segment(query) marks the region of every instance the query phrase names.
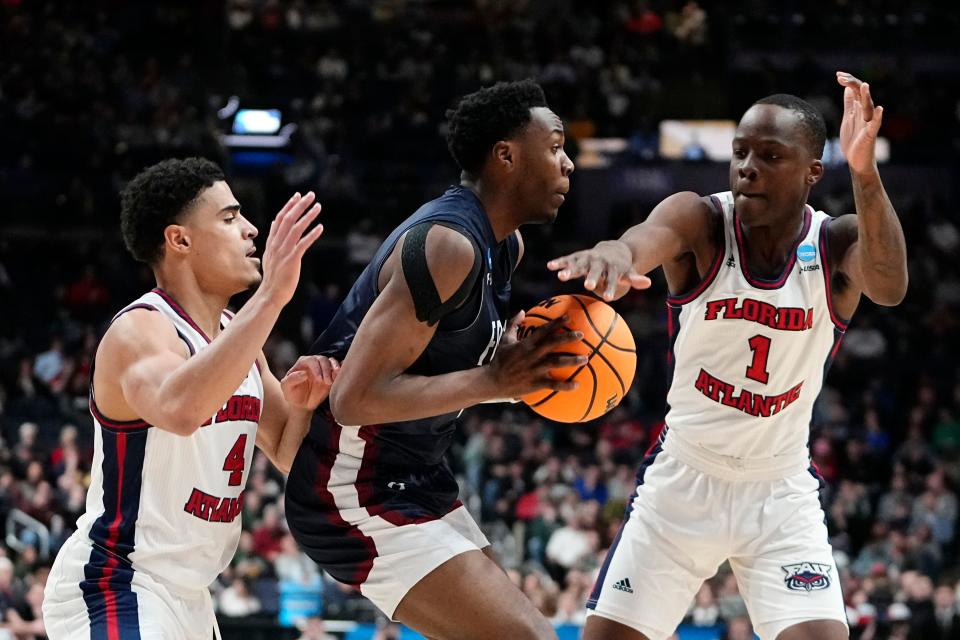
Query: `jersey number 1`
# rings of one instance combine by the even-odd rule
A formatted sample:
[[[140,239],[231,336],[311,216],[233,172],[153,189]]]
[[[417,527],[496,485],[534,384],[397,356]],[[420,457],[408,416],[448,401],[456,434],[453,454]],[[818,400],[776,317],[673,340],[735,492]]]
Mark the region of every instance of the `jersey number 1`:
[[[749,339],[748,343],[753,353],[753,359],[751,364],[746,370],[746,377],[764,384],[768,383],[769,375],[767,368],[767,363],[771,342],[769,338],[761,335],[757,335]]]
[[[245,464],[245,450],[247,438],[247,434],[241,434],[231,449],[226,458],[223,466],[223,470],[229,472],[228,486],[240,486]]]

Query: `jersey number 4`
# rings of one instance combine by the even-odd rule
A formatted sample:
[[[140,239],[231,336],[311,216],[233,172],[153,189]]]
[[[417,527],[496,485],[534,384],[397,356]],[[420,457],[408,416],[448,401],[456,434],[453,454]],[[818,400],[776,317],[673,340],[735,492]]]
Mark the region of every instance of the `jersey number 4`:
[[[247,434],[241,434],[232,447],[226,458],[223,466],[223,470],[229,472],[228,483],[229,486],[238,486],[242,483],[242,478],[245,465],[245,450],[247,439]]]
[[[757,335],[749,339],[748,343],[753,353],[752,363],[746,368],[746,377],[764,384],[768,383],[769,373],[767,369],[767,364],[771,343],[770,339],[762,335]]]

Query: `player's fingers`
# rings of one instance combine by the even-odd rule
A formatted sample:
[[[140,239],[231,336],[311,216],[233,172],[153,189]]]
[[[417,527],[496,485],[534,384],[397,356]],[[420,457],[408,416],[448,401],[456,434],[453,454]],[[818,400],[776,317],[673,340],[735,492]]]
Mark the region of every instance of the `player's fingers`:
[[[555,380],[551,378],[544,380],[544,386],[547,388],[558,391],[571,391],[576,389],[579,387],[579,383],[575,380]]]
[[[305,239],[304,234],[304,230],[316,219],[319,214],[322,206],[318,203],[314,205],[294,223],[290,227],[287,237],[288,242],[294,243],[293,250],[300,252],[300,256],[312,243],[302,245],[301,243]],[[317,236],[322,233],[322,225],[318,225],[321,229]]]
[[[878,106],[875,110],[873,118],[870,123],[870,132],[873,137],[876,137],[882,124],[883,110],[883,106]]]
[[[291,208],[301,198],[301,194],[297,191],[284,205],[275,217],[278,217],[283,214]]]
[[[844,90],[844,96],[843,100],[844,106],[844,117],[847,117],[848,115],[853,113],[856,101],[856,92],[851,86],[846,86]]]
[[[525,311],[521,310],[516,314],[512,317],[508,323],[506,331],[507,335],[514,335],[516,331],[519,326],[523,321],[525,317]]]
[[[572,367],[585,365],[589,360],[588,356],[583,355],[564,353],[550,353],[543,359],[543,365],[550,369]]]
[[[315,198],[315,194],[311,191],[306,194],[287,211],[277,217],[279,222],[278,228],[288,232],[295,223],[302,218],[303,214],[314,204]]]
[[[871,94],[869,84],[865,82],[860,85],[860,91],[861,103],[863,104],[865,111],[865,116],[868,122],[873,118],[875,106]]]
[[[285,392],[304,385],[308,382],[308,375],[305,371],[299,370],[297,371],[291,371],[280,380],[281,387]]]
[[[583,254],[578,253],[559,259],[563,261],[559,266],[558,277],[561,281],[565,281],[582,276],[586,273],[587,264],[587,260]]]
[[[549,352],[553,351],[558,347],[563,345],[577,343],[581,341],[583,337],[583,333],[579,331],[559,331],[546,336],[540,348],[540,352]]]
[[[295,248],[301,258],[308,248],[310,248],[323,233],[324,227],[322,223],[319,223],[299,240]]]
[[[590,261],[589,269],[584,280],[584,287],[589,290],[593,291],[597,289],[604,272],[604,265],[602,261],[598,259],[595,259]]]
[[[552,271],[557,271],[562,269],[568,265],[570,261],[570,256],[563,256],[550,260],[547,264],[547,268]]]
[[[620,283],[623,279],[623,275],[619,278],[608,272],[605,273],[605,285],[602,297],[606,300],[611,300],[615,297],[617,288]]]
[[[652,286],[652,280],[647,276],[631,271],[625,278],[627,284],[635,289],[646,289]]]
[[[550,320],[537,328],[533,333],[533,337],[530,341],[533,346],[540,346],[552,336],[556,330],[562,327],[565,323],[569,321],[569,316],[565,314]]]
[[[317,362],[320,370],[320,376],[324,384],[328,385],[332,385],[334,380],[333,366],[328,358],[318,358]]]

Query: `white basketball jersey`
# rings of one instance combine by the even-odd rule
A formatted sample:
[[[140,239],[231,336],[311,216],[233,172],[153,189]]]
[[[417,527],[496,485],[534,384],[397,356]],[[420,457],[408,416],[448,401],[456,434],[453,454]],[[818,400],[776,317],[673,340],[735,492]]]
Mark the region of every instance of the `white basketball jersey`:
[[[78,522],[78,532],[73,534],[91,545],[90,566],[115,574],[140,570],[171,586],[191,590],[206,588],[231,561],[239,541],[244,490],[251,463],[263,397],[263,384],[256,364],[230,399],[193,434],[184,438],[141,421],[117,422],[99,413],[92,390],[90,404],[95,426],[95,452],[85,513]],[[210,340],[167,293],[156,288],[123,309],[118,316],[132,309],[145,308],[161,313],[172,323],[191,356],[209,345]],[[224,312],[221,323],[225,327],[231,316]]]
[[[723,212],[725,245],[701,284],[686,295],[668,298],[673,378],[667,399],[669,406],[666,421],[670,436],[720,455],[743,459],[805,456],[813,405],[847,324],[833,313],[830,301],[830,273],[825,259],[826,227],[832,217],[805,206],[803,225],[781,276],[772,281],[751,276],[746,263],[746,239],[734,209],[732,193],[726,192],[710,196],[715,206]]]

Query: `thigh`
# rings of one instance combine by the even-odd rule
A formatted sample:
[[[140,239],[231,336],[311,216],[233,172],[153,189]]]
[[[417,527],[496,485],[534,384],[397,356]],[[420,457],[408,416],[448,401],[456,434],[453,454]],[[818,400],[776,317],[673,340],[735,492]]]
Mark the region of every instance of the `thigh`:
[[[478,549],[457,555],[430,572],[408,591],[396,609],[393,618],[427,636],[439,640],[485,640],[491,638],[509,638],[519,640],[544,640],[556,638],[555,632],[543,616],[492,560]]]
[[[764,629],[770,638],[777,640],[847,640],[849,636],[847,625],[835,620],[810,620],[792,624],[788,623],[782,630],[776,628]]]
[[[840,586],[840,580],[829,541],[818,493],[819,481],[810,474],[800,474],[777,482],[764,496],[757,495],[737,507],[741,521],[754,523],[744,544],[730,560],[753,624],[762,640],[775,640],[785,629],[807,621],[836,621],[846,632],[846,613]],[[831,635],[818,636],[817,640],[833,639]]]
[[[703,581],[715,574],[718,567],[727,557],[727,537],[721,533],[724,529],[724,507],[728,490],[723,483],[695,471],[673,459],[666,458],[655,463],[646,470],[626,520],[608,552],[587,605],[591,618],[598,616],[632,629],[654,640],[669,637],[680,623]],[[624,638],[636,638],[640,636],[617,635]]]

